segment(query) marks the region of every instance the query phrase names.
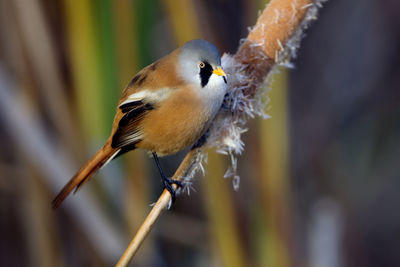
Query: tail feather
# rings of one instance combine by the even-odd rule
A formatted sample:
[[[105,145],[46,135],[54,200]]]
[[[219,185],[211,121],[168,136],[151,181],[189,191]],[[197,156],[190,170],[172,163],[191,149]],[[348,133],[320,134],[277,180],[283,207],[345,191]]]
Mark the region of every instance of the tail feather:
[[[108,163],[118,152],[119,150],[113,148],[107,143],[104,147],[97,151],[95,155],[84,165],[81,168],[70,180],[62,189],[54,199],[52,202],[53,209],[57,208],[62,202],[71,192],[71,191],[75,189],[74,193],[85,183],[89,180],[96,171],[104,165]]]

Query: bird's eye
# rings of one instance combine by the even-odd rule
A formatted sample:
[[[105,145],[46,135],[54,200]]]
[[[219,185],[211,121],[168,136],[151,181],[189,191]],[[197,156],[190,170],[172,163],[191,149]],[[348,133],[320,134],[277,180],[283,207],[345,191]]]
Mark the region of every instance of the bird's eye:
[[[200,68],[204,68],[205,67],[205,63],[204,62],[200,62],[199,65]]]

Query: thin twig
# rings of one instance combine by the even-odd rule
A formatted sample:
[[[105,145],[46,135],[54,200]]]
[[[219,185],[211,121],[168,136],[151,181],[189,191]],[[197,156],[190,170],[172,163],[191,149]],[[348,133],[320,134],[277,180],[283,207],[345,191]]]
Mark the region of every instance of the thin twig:
[[[153,226],[155,222],[160,215],[163,210],[167,209],[170,204],[171,200],[171,195],[168,190],[164,190],[158,200],[155,204],[143,223],[137,232],[135,236],[116,265],[116,267],[122,267],[126,266],[136,253],[138,249]],[[196,158],[197,154],[201,152],[201,148],[193,149],[187,154],[172,178],[174,180],[182,180],[190,170],[194,163]],[[177,185],[173,184],[173,186],[175,190]]]
[[[135,236],[116,265],[118,267],[127,266],[130,260],[135,254],[147,235],[149,233],[158,217],[159,217],[162,211],[168,207],[170,200],[171,202],[171,197],[170,193],[165,189],[154,206],[137,232]],[[174,186],[175,189],[175,185]]]
[[[250,98],[254,97],[259,86],[261,86],[274,65],[279,61],[280,56],[283,52],[288,42],[303,25],[301,24],[304,20],[308,11],[316,3],[324,0],[271,0],[257,21],[255,26],[244,43],[240,47],[238,51],[234,57],[236,61],[246,67],[242,71],[248,78],[245,84],[242,85],[243,93]],[[116,265],[118,267],[125,267],[130,261],[149,232],[162,211],[166,209],[169,205],[171,200],[171,194],[165,189],[124,253]],[[198,155],[201,151],[200,147],[189,152],[184,159],[172,179],[180,180],[184,177],[191,171]],[[230,73],[231,76],[237,73]],[[294,49],[291,46],[289,50]]]

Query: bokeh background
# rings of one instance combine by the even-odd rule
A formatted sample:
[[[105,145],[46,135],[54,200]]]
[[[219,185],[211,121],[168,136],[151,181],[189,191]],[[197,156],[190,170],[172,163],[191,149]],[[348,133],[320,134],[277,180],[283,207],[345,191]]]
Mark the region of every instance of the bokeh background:
[[[135,258],[131,266],[268,266],[279,267],[400,266],[400,58],[400,2],[396,0],[331,0],[324,5],[319,19],[307,30],[293,70],[282,70],[273,83],[268,111],[272,119],[252,119],[243,138],[247,147],[238,164],[242,184],[238,192],[233,191],[232,180],[222,178],[229,160],[210,151],[205,176],[196,178],[192,194],[179,197],[172,209],[163,214]],[[138,70],[190,39],[203,38],[212,42],[223,52],[233,53],[266,2],[257,0],[211,1],[189,0],[99,0],[61,1],[39,0],[0,0],[0,266],[112,266],[120,256],[162,190],[160,179],[154,164],[143,151],[136,151],[116,160],[98,173],[87,185],[54,212],[49,203],[61,187],[103,143],[110,132],[116,104],[121,91]],[[167,174],[173,174],[184,154],[161,159]]]

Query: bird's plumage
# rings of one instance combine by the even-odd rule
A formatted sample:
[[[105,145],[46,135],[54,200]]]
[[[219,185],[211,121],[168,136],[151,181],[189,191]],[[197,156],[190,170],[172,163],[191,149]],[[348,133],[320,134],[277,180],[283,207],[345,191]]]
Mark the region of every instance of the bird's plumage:
[[[105,145],[78,172],[62,190],[53,202],[53,207],[57,207],[72,190],[89,180],[95,171],[112,159],[136,148],[141,148],[159,155],[166,155],[175,153],[193,144],[204,134],[222,103],[226,88],[225,74],[220,67],[220,56],[218,50],[211,44],[203,40],[193,40],[143,69],[132,79],[123,92],[117,107],[111,134]]]

